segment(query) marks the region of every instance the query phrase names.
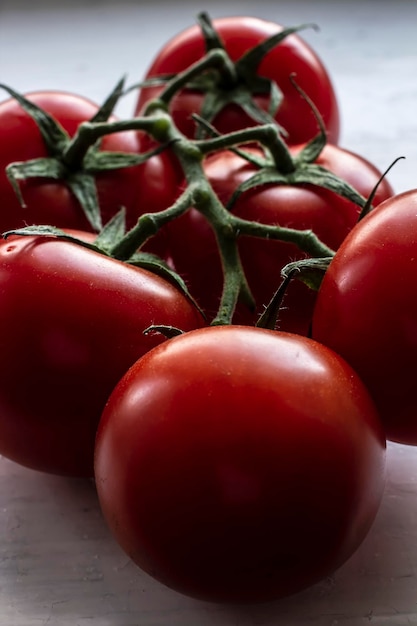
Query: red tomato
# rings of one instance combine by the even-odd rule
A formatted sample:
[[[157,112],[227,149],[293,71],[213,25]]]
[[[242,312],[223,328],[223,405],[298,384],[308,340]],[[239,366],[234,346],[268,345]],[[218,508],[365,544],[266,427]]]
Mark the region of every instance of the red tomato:
[[[318,294],[312,329],[313,336],[339,352],[357,371],[370,391],[380,412],[389,439],[408,444],[417,445],[417,401],[415,391],[417,368],[417,302],[415,287],[417,281],[416,252],[417,230],[417,190],[411,190],[395,196],[380,205],[356,226],[339,249],[328,269]]]
[[[240,326],[215,326],[185,333],[152,350],[134,364],[117,385],[106,406],[98,430],[95,457],[95,476],[101,507],[115,537],[134,562],[159,581],[184,594],[211,601],[265,601],[297,591],[330,574],[346,560],[360,544],[373,522],[383,491],[385,469],[385,439],[373,403],[359,378],[338,355],[306,337]]]
[[[187,330],[203,325],[200,314],[187,298],[172,285],[156,275],[105,256],[73,243],[54,238],[14,236],[0,243],[0,381],[0,454],[26,466],[48,472],[71,475],[92,475],[95,431],[104,405],[114,385],[136,359],[163,340],[162,335],[146,335],[142,332],[151,324],[168,324]]]
[[[360,209],[357,205],[330,191],[311,185],[281,184],[271,184],[254,188],[241,195],[231,210],[235,215],[248,220],[298,229],[311,229],[326,245],[336,249],[357,221]],[[169,225],[171,240],[169,245],[176,269],[185,278],[191,292],[210,319],[215,316],[219,303],[222,285],[222,272],[216,244],[211,227],[201,213],[193,209]],[[243,266],[257,305],[255,315],[243,304],[238,305],[234,322],[253,324],[279,285],[281,268],[289,262],[306,256],[295,245],[286,243],[243,236],[239,241],[239,249]],[[373,165],[360,156],[336,146],[327,144],[316,162],[349,183],[364,197],[368,197],[381,175]],[[207,159],[204,166],[207,177],[222,202],[226,204],[238,186],[257,172],[256,167],[232,152],[226,151],[215,154]],[[293,281],[288,288],[279,322],[279,329],[308,335],[316,292],[298,281]],[[379,187],[374,200],[375,205],[394,194],[391,186],[385,178]],[[300,146],[290,149],[293,155],[300,151]],[[259,154],[258,148],[247,151]]]
[[[59,227],[87,230],[92,229],[84,214],[78,201],[64,180],[58,181],[42,178],[28,178],[20,183],[22,194],[27,207],[23,209],[5,173],[6,166],[13,162],[18,162],[50,156],[36,123],[13,97],[0,103],[0,195],[2,207],[0,214],[0,232],[31,224],[48,224]],[[140,214],[164,209],[172,203],[176,197],[178,180],[170,159],[164,153],[151,158],[146,164],[101,172],[95,175],[98,197],[103,224],[123,206],[126,210],[128,228],[135,224]],[[86,98],[70,93],[52,91],[27,94],[26,98],[51,115],[67,133],[69,137],[73,137],[81,123],[90,120],[97,112],[99,107]],[[101,140],[101,151],[135,153],[141,152],[141,144],[135,131],[107,135]],[[163,253],[163,238],[159,238],[155,252]]]
[[[329,141],[337,143],[339,135],[339,109],[333,85],[325,67],[312,48],[296,34],[287,37],[264,57],[258,68],[258,75],[276,82],[283,95],[282,103],[275,118],[287,130],[289,143],[301,143],[310,139],[318,133],[317,122],[309,105],[292,84],[290,77],[294,73],[298,84],[316,105],[328,132]],[[214,19],[213,24],[221,38],[232,61],[236,62],[251,49],[283,29],[281,25],[253,17],[234,16]],[[147,72],[145,79],[166,74],[179,74],[205,55],[205,44],[201,29],[197,24],[177,35],[160,50]],[[190,115],[201,112],[203,93],[187,89],[176,95],[171,102],[170,111],[176,124],[187,137],[194,137],[195,125]],[[227,132],[254,125],[254,121],[235,104],[229,104],[215,118],[214,123],[220,132]],[[148,102],[159,95],[162,87],[153,86],[141,89],[136,108],[136,114],[141,113]],[[268,109],[269,97],[255,94],[255,100],[264,111]],[[236,85],[223,85],[222,90],[235,89]]]

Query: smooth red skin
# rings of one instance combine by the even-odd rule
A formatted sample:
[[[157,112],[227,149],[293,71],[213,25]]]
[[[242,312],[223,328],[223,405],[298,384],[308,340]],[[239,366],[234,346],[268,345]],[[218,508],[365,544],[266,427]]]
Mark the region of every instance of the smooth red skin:
[[[395,196],[382,204],[357,225],[340,248],[328,269],[318,294],[312,328],[313,336],[339,352],[357,371],[370,391],[379,410],[389,439],[406,444],[417,445],[417,401],[416,397],[417,351],[417,300],[414,286],[417,281],[416,254],[417,222],[417,190],[410,190]]]
[[[104,411],[97,435],[95,459],[96,484],[103,513],[117,541],[136,564],[163,583],[184,594],[211,601],[250,602],[270,600],[299,590],[330,574],[350,556],[363,540],[377,512],[383,489],[385,470],[385,439],[372,401],[357,375],[335,353],[309,339],[285,333],[235,326],[217,326],[189,332],[155,348],[132,366],[113,391]]]
[[[50,224],[58,227],[85,230],[92,229],[75,197],[65,183],[46,179],[28,179],[19,183],[27,208],[22,208],[5,172],[5,167],[11,163],[49,156],[41,135],[34,121],[12,97],[0,103],[0,232],[32,224]],[[100,173],[95,176],[103,223],[107,222],[123,206],[126,210],[127,228],[132,227],[142,213],[162,210],[173,202],[177,194],[178,179],[170,160],[165,153],[151,158],[146,164]],[[42,108],[56,119],[72,138],[80,124],[91,119],[99,109],[95,103],[81,96],[65,92],[48,91],[26,94],[27,98]],[[116,152],[137,153],[143,151],[138,133],[131,131],[107,135],[102,140],[101,149]],[[160,254],[164,253],[164,240],[160,237],[155,245],[147,248]]]
[[[188,330],[202,325],[202,319],[193,305],[175,287],[156,275],[93,252],[78,245],[51,238],[14,236],[0,244],[0,454],[28,467],[52,473],[77,476],[91,476],[93,472],[93,453],[95,432],[104,405],[114,386],[135,360],[164,339],[160,334],[144,335],[143,331],[152,324],[169,324]]]
[[[333,249],[337,249],[348,233],[357,222],[360,209],[357,205],[329,191],[309,185],[268,185],[244,193],[232,208],[233,213],[242,218],[267,224],[274,224],[299,229],[311,229],[322,241]],[[222,273],[215,240],[210,226],[202,214],[193,209],[169,225],[171,241],[169,245],[173,261],[177,270],[186,280],[192,294],[207,313],[209,319],[213,318],[218,308],[222,286]],[[254,324],[280,283],[282,267],[289,262],[306,256],[294,244],[243,237],[239,239],[239,249],[245,273],[257,305],[255,313],[251,312],[245,304],[238,304],[234,320],[239,323]],[[362,157],[332,144],[327,144],[316,162],[351,184],[363,197],[368,197],[381,175],[375,166]],[[207,158],[204,167],[208,178],[222,202],[226,204],[233,192],[241,183],[257,171],[254,167],[232,152],[222,152]],[[288,288],[279,320],[279,329],[306,335],[309,331],[316,293],[295,279]],[[388,180],[384,179],[380,185],[374,199],[375,206],[395,193]],[[291,149],[293,155],[300,150],[298,146]]]
[[[340,119],[338,103],[330,76],[315,52],[302,38],[295,34],[288,37],[265,56],[259,67],[258,75],[275,80],[283,94],[283,100],[275,119],[284,127],[288,134],[287,141],[293,144],[306,142],[318,133],[318,125],[310,107],[298,92],[291,82],[290,75],[294,74],[298,84],[314,102],[322,118],[328,133],[329,142],[337,143],[340,132]],[[236,16],[214,19],[213,24],[220,35],[231,60],[236,61],[250,49],[283,29],[281,25],[258,18]],[[176,74],[184,70],[204,56],[205,46],[200,27],[196,24],[175,36],[160,50],[147,72],[145,78],[166,74]],[[202,94],[187,90],[175,96],[170,105],[170,111],[176,124],[187,137],[194,137],[195,127],[191,114],[201,112]],[[229,105],[215,117],[214,124],[220,132],[228,132],[253,125],[254,121],[235,105]],[[141,88],[135,112],[139,115],[148,101],[158,96],[162,88],[158,86]],[[257,96],[256,100],[264,109],[268,109],[269,99],[264,96]]]

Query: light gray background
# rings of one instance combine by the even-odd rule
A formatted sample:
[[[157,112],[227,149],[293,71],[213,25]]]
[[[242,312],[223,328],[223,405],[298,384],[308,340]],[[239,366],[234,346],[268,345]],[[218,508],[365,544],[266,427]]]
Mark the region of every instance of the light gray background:
[[[388,448],[388,483],[382,506],[371,532],[359,550],[334,576],[305,592],[281,602],[252,607],[226,607],[197,602],[170,591],[140,572],[117,547],[102,520],[92,483],[36,473],[0,458],[0,626],[143,626],[361,626],[398,626],[417,625],[417,449],[390,444]],[[235,14],[255,15],[290,25],[313,21],[320,26],[320,32],[304,31],[303,36],[314,46],[332,75],[341,106],[343,127],[341,145],[365,156],[383,170],[398,156],[406,156],[392,171],[389,178],[398,193],[417,186],[417,3],[413,1],[380,2],[352,0],[345,2],[272,1],[150,2],[80,2],[29,2],[2,0],[0,6],[0,81],[24,92],[40,89],[66,89],[101,102],[123,73],[132,83],[141,79],[152,57],[166,40],[193,22],[197,11],[208,10],[212,17]],[[134,96],[124,99],[117,112],[123,117],[133,114]]]

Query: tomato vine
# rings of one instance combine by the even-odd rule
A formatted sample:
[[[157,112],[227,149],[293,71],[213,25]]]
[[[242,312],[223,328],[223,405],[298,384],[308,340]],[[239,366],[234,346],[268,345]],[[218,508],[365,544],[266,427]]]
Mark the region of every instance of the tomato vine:
[[[240,218],[232,213],[219,199],[204,173],[203,162],[208,154],[223,149],[237,150],[249,142],[262,146],[266,156],[257,175],[236,193],[241,193],[250,187],[259,184],[288,181],[294,184],[311,184],[326,188],[354,202],[364,211],[368,202],[345,181],[312,162],[326,142],[326,134],[316,110],[318,132],[316,137],[307,144],[297,159],[292,158],[282,136],[280,126],[273,121],[217,136],[207,135],[202,139],[190,139],[179,130],[168,110],[170,101],[180,90],[208,72],[235,75],[237,70],[225,48],[212,42],[203,58],[199,60],[177,75],[167,79],[158,97],[148,102],[142,115],[128,120],[109,121],[109,114],[121,96],[131,90],[123,88],[124,80],[120,81],[99,114],[92,119],[80,124],[74,137],[65,140],[61,153],[64,164],[78,163],[91,154],[91,150],[103,136],[128,130],[145,132],[155,145],[149,152],[137,156],[134,162],[139,163],[165,149],[172,151],[181,166],[186,182],[185,189],[172,205],[162,210],[141,215],[136,225],[106,248],[105,253],[128,263],[149,239],[153,237],[164,225],[194,207],[205,216],[214,231],[223,270],[223,288],[219,307],[212,325],[231,324],[237,301],[242,299],[249,308],[255,308],[255,303],[242,266],[237,243],[239,237],[246,236],[293,243],[310,257],[322,259],[324,264],[334,256],[334,250],[322,242],[311,229],[299,229],[266,224]],[[133,155],[115,155],[108,163],[109,155],[105,154],[95,167],[126,167],[133,163]],[[60,234],[52,228],[39,230],[39,234]],[[17,177],[18,168],[11,166],[10,170]],[[271,41],[264,49],[264,54],[268,51]],[[36,229],[30,227],[30,234],[36,233]],[[19,234],[25,234],[25,229],[19,229]],[[97,161],[99,152],[92,154]]]

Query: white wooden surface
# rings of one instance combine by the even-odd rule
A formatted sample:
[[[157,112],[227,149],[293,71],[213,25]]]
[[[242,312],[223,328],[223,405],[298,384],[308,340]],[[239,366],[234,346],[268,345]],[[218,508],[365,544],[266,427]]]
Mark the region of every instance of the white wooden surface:
[[[0,626],[180,626],[305,626],[417,625],[417,449],[391,444],[388,448],[388,482],[385,497],[373,528],[361,548],[333,577],[298,595],[276,603],[251,607],[220,606],[198,602],[166,589],[138,570],[118,548],[103,522],[92,483],[40,474],[0,458]],[[312,21],[320,25],[320,33],[303,31],[330,70],[339,97],[343,122],[342,145],[360,153],[384,170],[397,156],[405,156],[389,175],[397,192],[417,187],[417,3],[413,1],[380,2],[351,0],[345,2],[269,1],[143,2],[115,2],[91,1],[88,7],[82,2],[31,2],[2,0],[0,6],[0,81],[22,91],[50,88],[71,90],[101,101],[123,73],[133,82],[141,79],[149,61],[166,39],[193,22],[195,14],[204,8],[213,16],[244,13],[272,19],[288,25]],[[119,108],[119,115],[131,115],[134,97],[125,99]]]

